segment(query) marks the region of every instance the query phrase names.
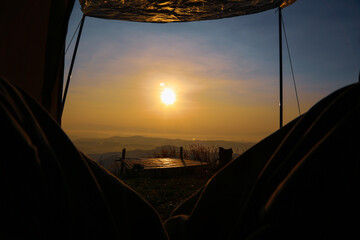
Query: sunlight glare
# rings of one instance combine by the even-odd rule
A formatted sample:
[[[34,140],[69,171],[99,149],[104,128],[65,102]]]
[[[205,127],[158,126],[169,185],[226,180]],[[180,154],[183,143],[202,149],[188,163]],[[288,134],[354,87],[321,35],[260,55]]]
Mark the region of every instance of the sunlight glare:
[[[176,98],[176,96],[173,90],[169,88],[164,88],[164,89],[161,94],[161,98],[162,102],[166,104],[167,105],[173,104],[175,102]]]

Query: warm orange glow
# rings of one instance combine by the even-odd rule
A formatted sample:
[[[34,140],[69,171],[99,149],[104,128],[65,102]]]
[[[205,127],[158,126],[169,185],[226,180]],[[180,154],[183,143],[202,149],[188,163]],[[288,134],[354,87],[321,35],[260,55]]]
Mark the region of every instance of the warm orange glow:
[[[176,95],[174,91],[172,89],[168,88],[164,88],[164,89],[161,94],[161,98],[162,102],[166,104],[167,105],[173,104],[174,103],[176,99]]]

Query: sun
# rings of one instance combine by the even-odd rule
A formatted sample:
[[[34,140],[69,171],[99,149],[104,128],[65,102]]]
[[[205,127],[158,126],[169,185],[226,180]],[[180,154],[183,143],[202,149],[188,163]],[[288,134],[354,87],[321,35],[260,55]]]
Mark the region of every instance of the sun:
[[[176,95],[174,91],[172,89],[168,88],[164,88],[164,89],[161,94],[161,99],[164,104],[169,105],[174,103],[176,99]]]

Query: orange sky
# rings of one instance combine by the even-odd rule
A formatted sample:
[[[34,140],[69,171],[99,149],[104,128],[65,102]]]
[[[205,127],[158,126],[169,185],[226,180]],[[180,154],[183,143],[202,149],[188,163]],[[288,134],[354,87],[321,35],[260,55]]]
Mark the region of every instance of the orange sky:
[[[103,20],[92,18],[86,19],[62,121],[64,130],[72,137],[101,137],[139,135],[191,139],[210,139],[258,141],[279,128],[278,93],[278,46],[277,17],[272,10],[260,14],[221,20],[174,24],[153,24]],[[311,1],[302,0],[296,3],[283,11],[292,52],[302,112],[306,111],[319,100],[336,89],[356,81],[358,61],[356,38],[356,14],[335,6],[326,11],[336,10],[338,14],[345,13],[347,17],[329,18],[329,11],[322,14],[306,11]],[[298,113],[287,53],[284,45],[284,122],[286,123],[297,117]],[[176,94],[176,103],[167,106],[161,102],[160,96],[164,86],[173,89]],[[70,23],[68,40],[74,31],[81,16],[80,10],[75,7]],[[71,47],[66,56],[67,69],[72,51]],[[341,38],[337,35],[340,30],[349,34]],[[337,23],[343,21],[342,25],[331,25],[333,21]]]
[[[209,50],[202,50],[198,43],[182,40],[183,49],[172,50],[171,53],[152,46],[148,48],[141,49],[141,55],[134,50],[126,56],[122,55],[102,65],[101,58],[109,58],[105,50],[100,47],[97,51],[103,56],[96,55],[96,59],[88,61],[88,66],[78,70],[74,78],[63,117],[63,125],[70,135],[84,135],[91,136],[95,133],[99,136],[126,135],[138,135],[189,138],[203,138],[234,140],[256,141],[277,129],[278,123],[277,92],[276,86],[277,79],[247,79],[246,73],[243,81],[240,76],[235,79],[225,73],[237,66],[225,56],[217,56]],[[161,101],[160,96],[164,87],[171,88],[176,94],[176,102],[171,105],[166,105]],[[297,116],[295,104],[291,110],[288,105],[285,116],[286,120]],[[125,64],[127,71],[119,71],[119,67]],[[115,48],[108,50],[112,53],[117,52]],[[159,86],[162,82],[166,86]],[[156,53],[160,55],[155,58]]]

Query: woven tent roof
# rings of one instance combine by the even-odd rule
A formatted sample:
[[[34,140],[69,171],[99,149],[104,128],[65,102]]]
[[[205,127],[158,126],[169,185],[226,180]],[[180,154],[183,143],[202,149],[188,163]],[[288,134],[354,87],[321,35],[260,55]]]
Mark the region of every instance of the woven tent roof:
[[[150,0],[79,0],[82,7],[82,11],[87,16],[109,19],[123,20],[141,22],[165,23],[174,22],[184,22],[216,19],[232,17],[256,13],[279,7],[284,8],[297,0],[162,0],[158,1]]]

